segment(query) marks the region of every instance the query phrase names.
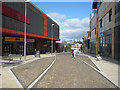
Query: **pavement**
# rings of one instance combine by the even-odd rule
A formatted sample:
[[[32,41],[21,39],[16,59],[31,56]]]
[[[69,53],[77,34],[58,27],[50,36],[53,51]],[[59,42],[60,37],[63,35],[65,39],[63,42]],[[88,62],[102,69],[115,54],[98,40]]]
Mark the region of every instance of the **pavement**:
[[[35,84],[33,88],[116,88],[116,86],[109,81],[109,80],[105,78],[100,74],[87,65],[75,58],[72,58],[71,54],[57,54],[56,56],[57,58],[55,63],[52,68],[48,71],[44,77]]]
[[[91,65],[98,70],[100,69],[93,63],[89,57],[81,54],[82,55],[76,55],[76,59],[77,58],[84,61],[89,64]]]
[[[81,54],[79,55],[88,56],[91,60],[100,70],[106,77],[107,75],[107,79],[108,78],[114,83],[118,86],[120,87],[120,76],[119,78],[120,74],[120,61],[118,61],[108,57],[102,57],[102,60],[97,60],[95,56],[88,54],[90,55],[86,54]]]
[[[41,54],[40,58],[38,57],[34,57],[34,55],[30,55],[26,56],[26,60],[25,61],[23,56],[21,60],[17,59],[12,61],[9,63],[9,59],[8,61],[5,56],[2,61],[1,59],[0,62],[0,88],[20,88],[19,83],[19,81],[18,83],[16,79],[18,79],[12,74],[10,70],[11,68],[15,68],[16,66],[16,68],[21,66],[22,65],[26,65],[27,68],[27,63],[31,63],[37,60],[41,61],[41,63],[41,65],[43,61],[41,60],[45,60],[43,59],[46,58],[53,57],[53,55],[49,54]],[[21,73],[20,71],[19,73]]]
[[[91,68],[87,65],[83,63],[76,59],[72,58],[72,56],[68,53],[63,53],[61,54],[57,54],[57,59],[55,63],[52,67],[45,75],[45,76],[34,85],[34,88],[116,88],[116,86],[109,81],[100,74]],[[0,88],[20,88],[20,84],[19,84],[20,82],[25,89],[33,80],[37,78],[38,75],[44,71],[47,66],[52,62],[53,56],[54,55],[48,54],[42,54],[40,58],[36,57],[33,56],[35,55],[28,55],[26,60],[23,59],[24,58],[23,56],[21,61],[19,60],[15,60],[8,64],[9,63],[5,63],[9,61],[5,60],[2,60],[0,64],[1,64],[0,69]],[[98,61],[97,62],[95,57],[91,55],[83,54],[79,54],[83,56],[79,56],[76,58],[79,58],[83,60],[94,67],[97,68],[103,73],[112,81],[117,85],[119,86],[118,79],[119,79],[118,75],[119,77],[118,71],[120,70],[119,66],[119,62],[110,58],[103,58],[103,60]],[[15,75],[11,74],[10,69],[13,68],[12,70]],[[49,61],[48,59],[49,57]],[[15,76],[16,74],[16,78]]]

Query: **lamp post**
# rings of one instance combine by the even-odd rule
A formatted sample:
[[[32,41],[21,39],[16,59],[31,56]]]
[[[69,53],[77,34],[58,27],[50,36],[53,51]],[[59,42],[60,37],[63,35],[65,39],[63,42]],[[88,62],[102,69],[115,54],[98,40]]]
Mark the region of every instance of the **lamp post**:
[[[51,31],[51,55],[53,52],[53,27],[55,24],[50,25],[52,26]]]
[[[25,3],[25,22],[24,35],[24,60],[26,60],[26,31],[27,27],[26,29],[26,23],[27,11],[27,2],[29,2],[29,0],[26,0]]]

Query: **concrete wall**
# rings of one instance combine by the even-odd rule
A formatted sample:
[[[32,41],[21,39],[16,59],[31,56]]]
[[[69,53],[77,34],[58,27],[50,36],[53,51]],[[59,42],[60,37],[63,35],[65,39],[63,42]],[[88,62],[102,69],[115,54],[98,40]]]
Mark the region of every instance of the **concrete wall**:
[[[96,12],[91,20],[90,27],[91,27],[91,31],[94,29],[97,23],[97,14]]]
[[[102,16],[102,15],[106,9],[107,9],[111,2],[102,2],[102,3],[98,10],[99,13],[98,14],[99,17]]]
[[[115,2],[115,26],[119,26],[120,24],[120,0],[119,2]]]
[[[102,19],[102,27],[101,29],[99,25],[100,31],[101,32],[103,32],[111,28],[112,28],[112,22],[113,21],[109,22],[109,12],[107,13],[106,14]],[[100,20],[99,23],[100,25]]]

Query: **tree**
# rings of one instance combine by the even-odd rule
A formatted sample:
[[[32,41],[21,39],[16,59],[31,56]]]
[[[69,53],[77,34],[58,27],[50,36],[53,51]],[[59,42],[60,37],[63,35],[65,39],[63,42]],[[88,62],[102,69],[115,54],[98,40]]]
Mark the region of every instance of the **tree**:
[[[68,46],[68,51],[71,51],[71,44],[70,43],[66,46]]]
[[[65,52],[67,52],[68,46],[65,47]]]
[[[64,45],[62,45],[62,48],[64,52],[65,50]]]
[[[81,53],[83,50],[83,46],[81,44],[81,48],[80,46],[81,49]]]

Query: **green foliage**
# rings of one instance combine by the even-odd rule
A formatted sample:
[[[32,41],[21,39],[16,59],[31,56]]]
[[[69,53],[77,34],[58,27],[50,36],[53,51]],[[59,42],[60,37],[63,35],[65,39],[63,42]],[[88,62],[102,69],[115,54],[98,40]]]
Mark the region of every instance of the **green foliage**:
[[[66,46],[65,51],[66,52],[67,52],[68,46]]]
[[[83,50],[83,46],[81,44],[80,50],[81,48],[81,53]]]
[[[66,52],[71,52],[71,44],[67,44],[65,48],[63,44],[62,49]]]
[[[64,45],[62,45],[62,49],[64,50]]]
[[[68,51],[72,52],[71,51],[71,44],[68,44]]]

